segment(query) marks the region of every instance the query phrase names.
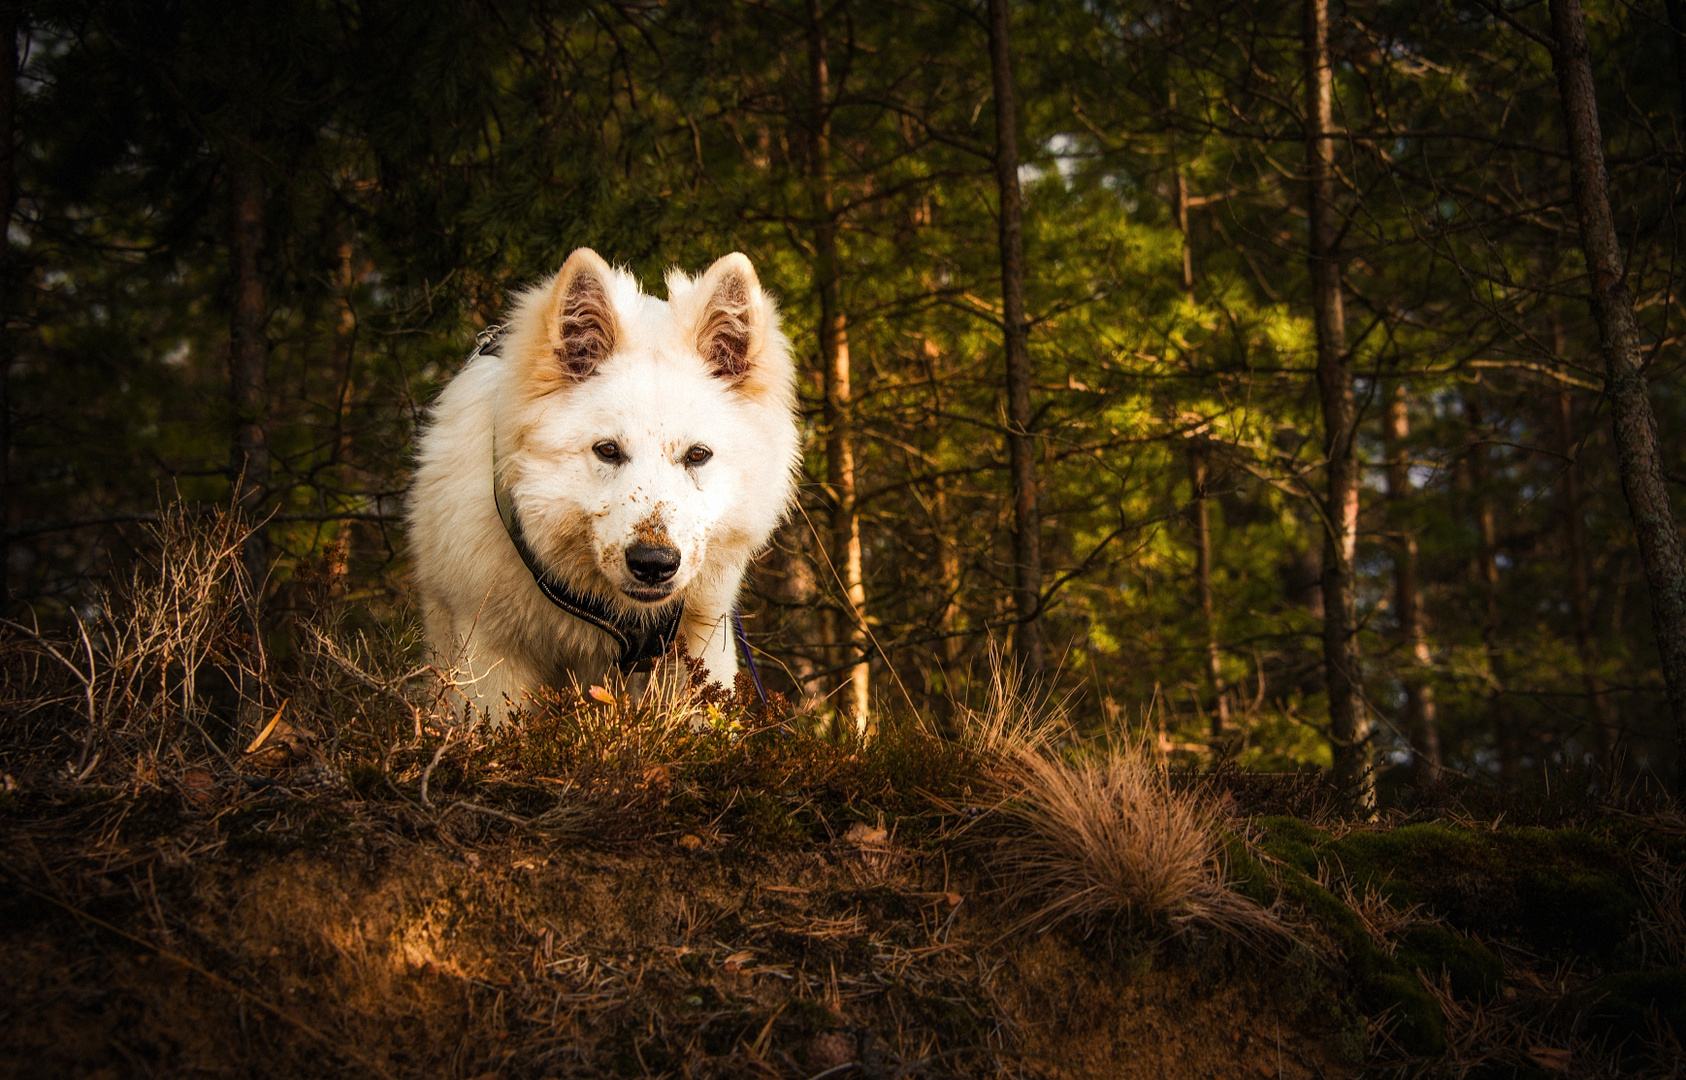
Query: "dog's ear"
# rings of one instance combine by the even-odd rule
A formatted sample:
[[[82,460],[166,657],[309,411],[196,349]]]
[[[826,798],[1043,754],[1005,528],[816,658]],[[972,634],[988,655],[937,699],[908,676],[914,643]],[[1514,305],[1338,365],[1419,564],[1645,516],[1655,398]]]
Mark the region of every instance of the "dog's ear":
[[[766,341],[771,315],[769,303],[761,291],[758,278],[748,257],[735,251],[719,259],[706,271],[697,287],[701,308],[695,324],[698,350],[715,375],[734,384],[742,383],[757,363]]]
[[[552,291],[548,324],[551,345],[556,362],[564,375],[577,381],[589,377],[613,352],[619,336],[618,323],[610,296],[609,282],[613,271],[596,252],[588,248],[578,248],[569,256],[557,277]]]

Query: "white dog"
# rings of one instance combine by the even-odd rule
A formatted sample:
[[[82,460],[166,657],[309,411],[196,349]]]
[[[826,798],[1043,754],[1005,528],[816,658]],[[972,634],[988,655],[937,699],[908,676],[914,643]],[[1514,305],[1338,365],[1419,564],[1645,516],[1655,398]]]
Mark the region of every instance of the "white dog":
[[[542,685],[601,682],[610,669],[633,670],[679,638],[713,678],[730,686],[738,669],[730,623],[746,564],[766,544],[792,501],[800,443],[795,418],[795,372],[774,304],[744,254],[727,254],[696,279],[671,271],[666,302],[644,295],[635,279],[583,247],[571,254],[557,275],[517,297],[504,333],[483,345],[441,394],[419,439],[418,467],[407,505],[408,530],[430,645],[471,670],[475,703],[488,712]]]

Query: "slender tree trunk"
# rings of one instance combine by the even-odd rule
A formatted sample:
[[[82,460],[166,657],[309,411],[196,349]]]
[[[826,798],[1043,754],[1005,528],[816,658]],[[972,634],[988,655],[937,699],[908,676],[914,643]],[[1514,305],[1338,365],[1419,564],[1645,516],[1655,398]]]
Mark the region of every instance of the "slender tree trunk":
[[[1324,426],[1324,447],[1328,463],[1325,505],[1325,554],[1323,571],[1324,651],[1335,780],[1364,808],[1373,806],[1373,780],[1369,759],[1369,722],[1362,699],[1356,632],[1355,566],[1359,509],[1360,473],[1356,445],[1356,405],[1346,344],[1339,244],[1341,221],[1335,202],[1337,186],[1334,165],[1333,79],[1328,47],[1328,0],[1304,0],[1304,49],[1306,72],[1306,152],[1309,228],[1309,261],[1317,339],[1317,373]]]
[[[1014,515],[1015,607],[1017,621],[1014,642],[1017,659],[1026,675],[1039,682],[1043,673],[1043,629],[1041,619],[1041,573],[1040,524],[1031,398],[1031,371],[1025,310],[1022,203],[1018,174],[1019,163],[1016,106],[1010,47],[1010,14],[1008,0],[989,0],[990,44],[996,118],[995,168],[999,194],[999,250],[1001,263],[1008,441],[1011,464]]]
[[[1189,195],[1187,179],[1179,163],[1173,158],[1174,183],[1173,194],[1173,210],[1182,241],[1181,283],[1186,300],[1191,304],[1195,301],[1194,288],[1195,283],[1189,223]]]
[[[960,702],[962,643],[959,633],[961,609],[959,598],[962,586],[962,569],[961,556],[946,483],[938,479],[933,506],[939,547],[939,569],[943,598],[938,625],[941,639],[936,648],[936,660],[941,668],[943,693],[939,704],[942,717],[951,718],[957,713]]]
[[[856,486],[851,398],[851,364],[846,319],[841,303],[836,211],[831,169],[830,98],[827,46],[819,0],[809,0],[809,50],[811,85],[812,191],[815,214],[816,275],[821,309],[819,330],[827,429],[827,463],[832,522],[831,558],[842,579],[847,630],[845,646],[855,662],[850,666],[846,710],[856,734],[865,734],[869,723],[870,681],[866,626],[866,603],[859,522],[856,510]]]
[[[756,579],[771,602],[765,609],[767,621],[758,634],[775,642],[775,650],[784,660],[783,667],[793,684],[793,698],[800,711],[806,711],[823,692],[811,646],[821,639],[816,619],[821,607],[817,602],[815,562],[806,549],[814,538],[799,519],[787,522],[777,530],[766,552],[761,558]]]
[[[1617,723],[1607,689],[1601,675],[1601,655],[1592,627],[1591,574],[1574,432],[1573,398],[1567,390],[1559,388],[1557,395],[1557,420],[1560,445],[1564,463],[1561,487],[1564,537],[1569,556],[1571,584],[1571,605],[1578,657],[1582,670],[1584,686],[1593,708],[1595,727],[1594,749],[1608,784],[1616,763]]]
[[[352,303],[352,293],[355,282],[354,261],[354,247],[349,224],[343,226],[342,236],[336,250],[335,290],[337,315],[332,340],[332,362],[337,385],[336,432],[334,460],[342,465],[349,456],[352,444],[350,418],[357,323],[356,313]]]
[[[1190,446],[1188,457],[1193,494],[1192,509],[1197,560],[1196,587],[1205,640],[1205,676],[1213,703],[1209,733],[1214,740],[1223,738],[1230,723],[1230,702],[1222,671],[1212,586],[1212,552],[1209,509],[1209,454],[1206,447],[1197,443]]]
[[[1403,383],[1397,383],[1389,395],[1386,426],[1388,460],[1386,473],[1387,495],[1395,574],[1395,595],[1402,645],[1407,657],[1405,730],[1410,733],[1418,759],[1420,784],[1431,787],[1440,779],[1441,755],[1431,655],[1427,638],[1425,613],[1419,573],[1419,552],[1416,534],[1406,516],[1407,502],[1412,496],[1406,440],[1409,434],[1408,394]]]
[[[1680,111],[1676,122],[1681,125],[1686,125],[1686,0],[1664,0],[1672,33],[1673,52],[1676,68],[1677,91],[1680,96]]]
[[[230,470],[239,506],[252,520],[258,517],[267,493],[270,459],[266,425],[268,404],[267,381],[268,346],[266,336],[267,311],[264,281],[260,262],[264,238],[265,197],[258,163],[248,147],[236,146],[230,154],[231,233],[229,242],[233,296],[230,355],[230,395],[234,424]],[[267,574],[267,551],[262,529],[254,529],[247,541],[243,557],[255,591],[261,588]]]
[[[1509,786],[1517,783],[1520,771],[1520,738],[1512,702],[1508,692],[1508,663],[1503,647],[1496,513],[1489,485],[1488,459],[1481,408],[1471,399],[1466,397],[1464,405],[1468,425],[1475,440],[1467,459],[1470,491],[1479,540],[1479,551],[1474,567],[1476,579],[1483,596],[1482,641],[1489,669],[1490,709],[1499,756],[1501,777]]]
[[[1591,281],[1591,307],[1598,325],[1606,365],[1605,392],[1610,400],[1622,486],[1630,509],[1651,596],[1653,618],[1675,732],[1677,793],[1686,795],[1686,553],[1665,485],[1655,419],[1641,367],[1640,345],[1632,298],[1625,286],[1623,260],[1611,210],[1591,63],[1580,0],[1549,0],[1556,46],[1553,55],[1567,127],[1572,185],[1583,249]]]
[[[0,1],[0,614],[9,609],[11,597],[9,570],[11,546],[6,532],[11,528],[15,498],[11,474],[12,416],[9,387],[16,349],[10,326],[19,286],[9,230],[17,199],[16,172],[16,106],[19,65],[18,42],[21,28],[20,5],[12,0]]]

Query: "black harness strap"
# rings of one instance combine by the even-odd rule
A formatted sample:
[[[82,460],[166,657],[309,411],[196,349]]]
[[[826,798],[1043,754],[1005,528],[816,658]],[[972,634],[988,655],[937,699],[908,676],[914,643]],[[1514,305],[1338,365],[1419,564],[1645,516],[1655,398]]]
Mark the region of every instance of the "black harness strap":
[[[543,595],[556,607],[608,634],[620,649],[616,664],[623,672],[644,669],[669,650],[677,636],[683,613],[683,604],[678,605],[653,623],[625,619],[598,598],[577,591],[553,576],[543,567],[527,543],[510,493],[495,479],[495,462],[493,492],[500,518],[512,543]]]

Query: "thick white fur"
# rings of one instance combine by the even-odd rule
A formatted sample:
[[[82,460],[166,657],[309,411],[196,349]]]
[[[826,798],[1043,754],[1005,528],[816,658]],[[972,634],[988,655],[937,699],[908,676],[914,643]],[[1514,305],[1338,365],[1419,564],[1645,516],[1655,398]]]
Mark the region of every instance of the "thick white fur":
[[[730,686],[738,668],[729,620],[748,561],[764,547],[792,501],[799,445],[795,414],[795,373],[774,303],[763,291],[746,256],[728,254],[695,280],[675,270],[667,276],[668,301],[644,295],[635,279],[582,248],[552,277],[516,298],[500,356],[480,355],[455,376],[434,404],[418,444],[418,467],[407,505],[408,532],[430,646],[443,658],[465,666],[475,679],[467,696],[492,715],[540,685],[601,682],[613,664],[615,649],[608,635],[560,611],[543,597],[505,532],[493,496],[494,432],[498,467],[514,499],[530,546],[552,574],[630,614],[644,617],[683,601],[682,639],[713,677]],[[584,275],[595,275],[612,311],[612,348],[589,374],[569,376],[558,352],[567,331],[560,315]],[[637,587],[625,564],[626,547],[655,533],[682,552],[672,594],[661,603],[642,603],[622,590]],[[735,303],[739,330],[747,330],[746,370],[721,374],[705,359],[711,325]],[[605,463],[592,449],[607,439],[623,448],[625,463]],[[700,467],[685,464],[686,451],[701,444],[714,455]]]

